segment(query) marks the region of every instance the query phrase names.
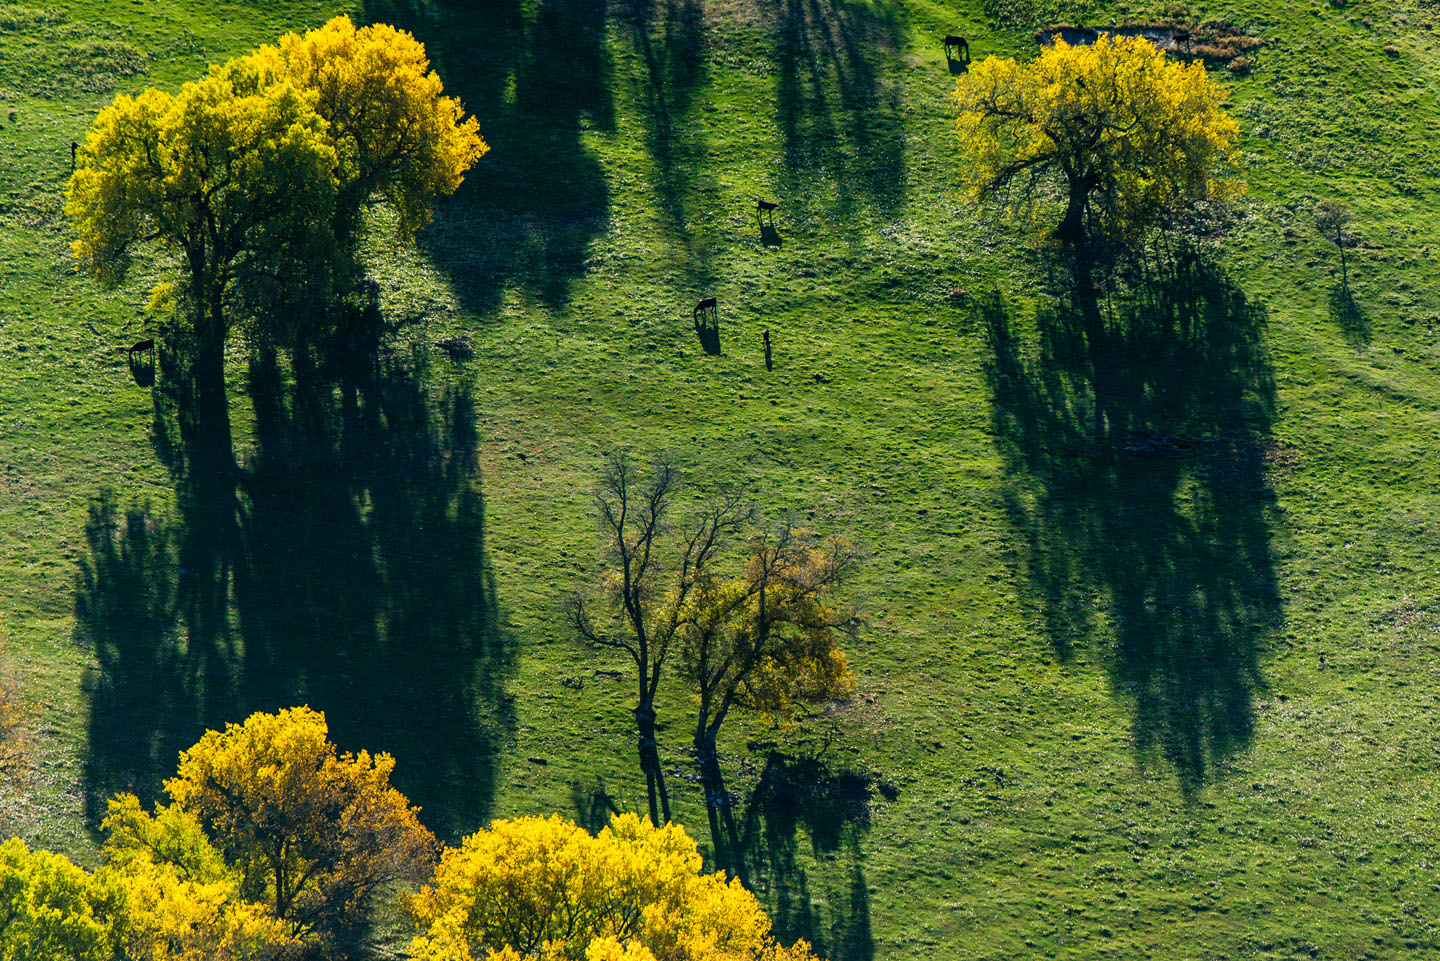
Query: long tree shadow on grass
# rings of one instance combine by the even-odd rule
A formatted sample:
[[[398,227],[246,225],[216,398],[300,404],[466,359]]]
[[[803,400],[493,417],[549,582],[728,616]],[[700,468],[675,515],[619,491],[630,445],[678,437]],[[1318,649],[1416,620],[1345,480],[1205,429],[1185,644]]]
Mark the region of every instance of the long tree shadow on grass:
[[[824,216],[851,218],[860,202],[872,205],[883,215],[893,215],[903,206],[906,193],[906,158],[900,83],[886,73],[896,62],[909,30],[900,6],[865,0],[762,0],[774,23],[777,65],[776,110],[784,148],[783,190],[786,196]]]
[[[1368,345],[1372,338],[1372,329],[1367,315],[1356,300],[1348,283],[1342,282],[1332,289],[1328,299],[1328,306],[1331,319],[1340,329],[1351,346],[1360,347]]]
[[[1093,657],[1107,664],[1114,690],[1132,706],[1134,746],[1142,760],[1162,756],[1177,772],[1184,790],[1194,790],[1252,737],[1254,695],[1264,688],[1257,651],[1281,615],[1270,541],[1273,498],[1263,471],[1274,407],[1274,389],[1263,336],[1265,314],[1213,265],[1186,258],[1108,303],[1079,293],[1039,309],[1033,343],[1025,343],[1012,314],[996,296],[980,308],[992,353],[988,373],[994,434],[1008,474],[1007,506],[1022,541],[1027,583],[1060,658]]]
[[[464,377],[441,377],[419,356],[387,356],[363,337],[360,344],[257,349],[250,378],[256,420],[250,456],[202,458],[204,426],[192,422],[183,403],[189,365],[179,352],[162,352],[155,441],[176,477],[176,510],[162,513],[104,492],[93,501],[86,533],[89,549],[77,577],[76,634],[96,652],[100,668],[91,685],[87,809],[94,820],[115,790],[132,790],[152,800],[179,754],[204,731],[261,711],[305,703],[326,713],[334,740],[344,748],[391,752],[398,760],[393,782],[424,810],[423,819],[450,840],[484,820],[494,794],[495,758],[514,721],[504,689],[515,653],[500,623],[488,562],[473,395]]]
[[[467,111],[477,117],[491,151],[472,169],[456,197],[439,207],[433,226],[420,234],[420,243],[447,275],[467,308],[483,313],[495,309],[507,288],[517,288],[553,307],[567,303],[571,283],[583,273],[589,242],[606,227],[610,195],[602,167],[581,142],[584,130],[613,130],[611,66],[606,46],[606,0],[558,0],[532,5],[515,0],[365,0],[363,19],[387,22],[412,32],[422,41],[449,94],[460,97]]]
[[[699,0],[630,0],[629,33],[644,70],[638,81],[642,91],[640,117],[645,130],[646,147],[655,165],[652,180],[667,229],[683,253],[690,282],[705,288],[716,279],[712,269],[714,248],[706,241],[708,235],[697,236],[690,224],[703,214],[697,210],[697,197],[712,193],[716,186],[707,166],[708,150],[704,120],[693,116],[698,90],[706,82],[708,67],[703,7]]]
[[[744,799],[727,790],[720,757],[713,753],[697,759],[709,825],[711,867],[741,880],[765,905],[779,937],[787,944],[801,938],[812,944],[820,956],[837,961],[872,961],[873,945],[862,841],[870,829],[871,781],[867,775],[831,767],[821,755],[794,756],[770,750],[753,788]],[[809,838],[809,858],[802,851],[802,838]]]
[[[802,937],[814,946],[818,955],[836,961],[872,961],[874,954],[863,846],[870,827],[871,784],[867,775],[832,768],[824,759],[812,756],[792,756],[772,751],[767,755],[760,777],[744,804],[744,815],[735,831],[739,850],[731,853],[748,885],[766,905],[779,936],[786,944]],[[812,865],[807,869],[801,851],[807,838]]]

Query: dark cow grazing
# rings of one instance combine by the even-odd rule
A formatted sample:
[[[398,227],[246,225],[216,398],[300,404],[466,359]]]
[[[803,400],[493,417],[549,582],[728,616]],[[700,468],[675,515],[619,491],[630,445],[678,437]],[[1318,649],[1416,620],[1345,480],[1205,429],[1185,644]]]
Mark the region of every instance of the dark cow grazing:
[[[695,333],[705,353],[709,355],[721,355],[717,300],[714,296],[699,301],[694,308],[693,313]]]
[[[756,199],[756,205],[757,217],[762,219],[768,213],[770,222],[773,226],[774,218],[774,212],[779,206],[778,202],[771,202],[760,199]]]
[[[709,312],[718,310],[717,300],[714,296],[699,301],[693,310],[693,317],[695,325],[698,327],[702,326],[702,317]]]
[[[970,58],[968,43],[964,37],[955,35],[947,35],[944,39],[944,46],[947,58],[950,59],[950,50],[952,47],[956,49],[956,57],[967,62]]]
[[[131,345],[127,350],[127,357],[129,370],[136,384],[146,388],[155,386],[155,339],[147,338]]]

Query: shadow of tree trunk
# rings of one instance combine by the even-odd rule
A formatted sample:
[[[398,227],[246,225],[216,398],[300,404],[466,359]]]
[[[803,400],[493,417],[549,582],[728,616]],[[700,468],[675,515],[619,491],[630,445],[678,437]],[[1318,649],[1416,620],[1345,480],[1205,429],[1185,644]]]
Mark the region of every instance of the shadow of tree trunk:
[[[788,944],[801,937],[812,944],[818,955],[836,961],[874,961],[874,947],[863,843],[871,824],[872,785],[869,775],[842,768],[837,769],[818,756],[792,756],[773,751],[766,755],[758,780],[746,799],[734,853],[744,865],[746,883],[766,905],[781,940]],[[807,868],[800,846],[801,837],[809,838],[811,865]]]
[[[1360,347],[1368,345],[1372,339],[1372,329],[1367,315],[1355,299],[1347,283],[1343,282],[1331,289],[1328,301],[1330,318],[1339,328],[1351,346]]]

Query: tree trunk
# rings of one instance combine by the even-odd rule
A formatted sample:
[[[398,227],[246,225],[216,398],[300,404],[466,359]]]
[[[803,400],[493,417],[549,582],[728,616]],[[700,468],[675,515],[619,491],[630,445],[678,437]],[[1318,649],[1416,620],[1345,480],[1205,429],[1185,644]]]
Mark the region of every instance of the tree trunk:
[[[223,279],[214,265],[209,263],[205,248],[197,246],[188,251],[195,312],[195,355],[192,366],[195,390],[193,454],[197,466],[206,471],[232,471],[234,464],[224,367],[226,332],[223,297]]]
[[[1055,232],[1056,237],[1070,245],[1077,247],[1082,246],[1085,239],[1084,215],[1088,201],[1089,186],[1085,177],[1071,177],[1069,183],[1067,208],[1064,217]]]
[[[645,701],[634,711],[637,727],[637,743],[641,768],[646,778],[650,817],[653,824],[659,826],[671,821],[671,812],[656,740],[656,715],[652,702]]]

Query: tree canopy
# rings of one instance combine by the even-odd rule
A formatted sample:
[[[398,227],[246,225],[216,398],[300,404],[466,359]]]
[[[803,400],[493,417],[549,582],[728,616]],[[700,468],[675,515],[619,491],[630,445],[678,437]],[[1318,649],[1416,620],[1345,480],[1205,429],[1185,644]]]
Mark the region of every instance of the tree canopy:
[[[453,193],[460,186],[465,172],[490,148],[480,137],[476,118],[466,118],[459,100],[444,96],[441,78],[431,70],[424,47],[412,34],[382,23],[356,28],[347,16],[341,16],[303,35],[286,34],[276,46],[268,45],[226,66],[230,76],[246,75],[258,84],[287,81],[316,94],[315,110],[326,122],[327,136],[337,155],[336,178],[341,216],[349,216],[370,197],[379,196],[395,210],[402,233],[407,237],[430,221],[432,198]]]
[[[240,875],[223,861],[194,816],[174,806],[161,807],[152,818],[133,795],[123,794],[111,800],[102,828],[106,838],[101,852],[107,874],[117,879],[126,899],[127,922],[122,939],[124,956],[131,961],[210,961],[217,958],[256,960],[277,958],[300,943],[290,937],[283,922],[271,913],[267,905],[242,897]]]
[[[958,82],[954,96],[959,134],[965,149],[963,176],[968,195],[977,202],[1001,196],[1012,205],[1034,208],[1057,195],[1063,199],[1064,213],[1055,235],[1072,244],[1104,236],[1124,240],[1197,201],[1229,199],[1241,188],[1231,173],[1238,123],[1223,110],[1228,93],[1209,78],[1203,63],[1176,63],[1144,37],[1102,37],[1093,44],[1072,46],[1059,39],[1030,63],[992,57],[976,63]]]
[[[807,944],[780,945],[758,900],[737,880],[703,872],[696,843],[677,825],[658,826],[634,814],[619,814],[596,836],[557,816],[497,820],[433,862],[434,842],[403,798],[386,783],[393,763],[386,755],[339,755],[328,740],[323,715],[298,707],[210,732],[182,756],[178,776],[165,785],[174,802],[148,813],[133,794],[114,797],[103,822],[102,867],[91,873],[60,855],[31,850],[18,838],[0,844],[0,961],[264,961],[317,956],[340,945],[332,938],[336,923],[355,918],[381,883],[431,877],[431,882],[405,901],[420,930],[410,945],[410,957],[428,961],[816,961]]]
[[[199,322],[212,336],[223,337],[225,322],[222,298],[243,259],[268,245],[293,243],[330,218],[334,200],[337,154],[315,105],[318,95],[286,81],[248,88],[237,86],[224,68],[171,94],[152,88],[135,97],[122,95],[99,113],[81,150],[69,188],[67,210],[78,230],[72,249],[81,266],[107,281],[123,277],[133,245],[155,240],[181,254]]]
[[[571,961],[814,961],[805,941],[788,948],[775,941],[770,922],[753,895],[737,881],[727,881],[722,873],[705,875],[696,845],[679,826],[657,827],[633,814],[620,814],[596,836],[560,817],[499,820],[446,852],[432,882],[413,900],[412,911],[424,930],[410,945],[411,955],[420,961],[518,961],[525,958]]]
[[[323,715],[302,706],[272,714],[258,713],[222,732],[212,731],[182,755],[177,775],[164,785],[176,808],[193,817],[241,877],[241,893],[248,899],[265,901],[286,924],[288,936],[325,939],[364,917],[376,890],[389,882],[422,875],[432,862],[437,844],[403,795],[388,785],[395,759],[386,754],[337,754]]]
[[[81,268],[111,283],[124,277],[133,248],[153,242],[178,255],[189,283],[183,289],[199,335],[200,367],[213,396],[223,384],[223,346],[233,319],[225,301],[241,283],[255,289],[324,288],[332,276],[351,277],[360,208],[374,197],[393,206],[401,235],[407,238],[428,221],[432,199],[456,191],[468,169],[488,148],[456,99],[443,96],[441,79],[430,69],[423,45],[410,34],[382,24],[358,28],[343,15],[304,35],[287,34],[279,42],[217,66],[173,94],[151,88],[136,96],[122,95],[100,112],[80,149],[68,189],[66,211],[78,231],[72,249]]]
[[[779,725],[790,721],[800,705],[844,696],[854,689],[854,679],[836,633],[851,623],[851,613],[833,605],[828,596],[854,564],[855,548],[843,536],[820,542],[807,530],[783,524],[777,530],[752,536],[743,572],[728,580],[704,571],[686,602],[682,616],[680,671],[700,700],[694,745],[698,752],[714,752],[716,736],[732,706],[755,710]]]

